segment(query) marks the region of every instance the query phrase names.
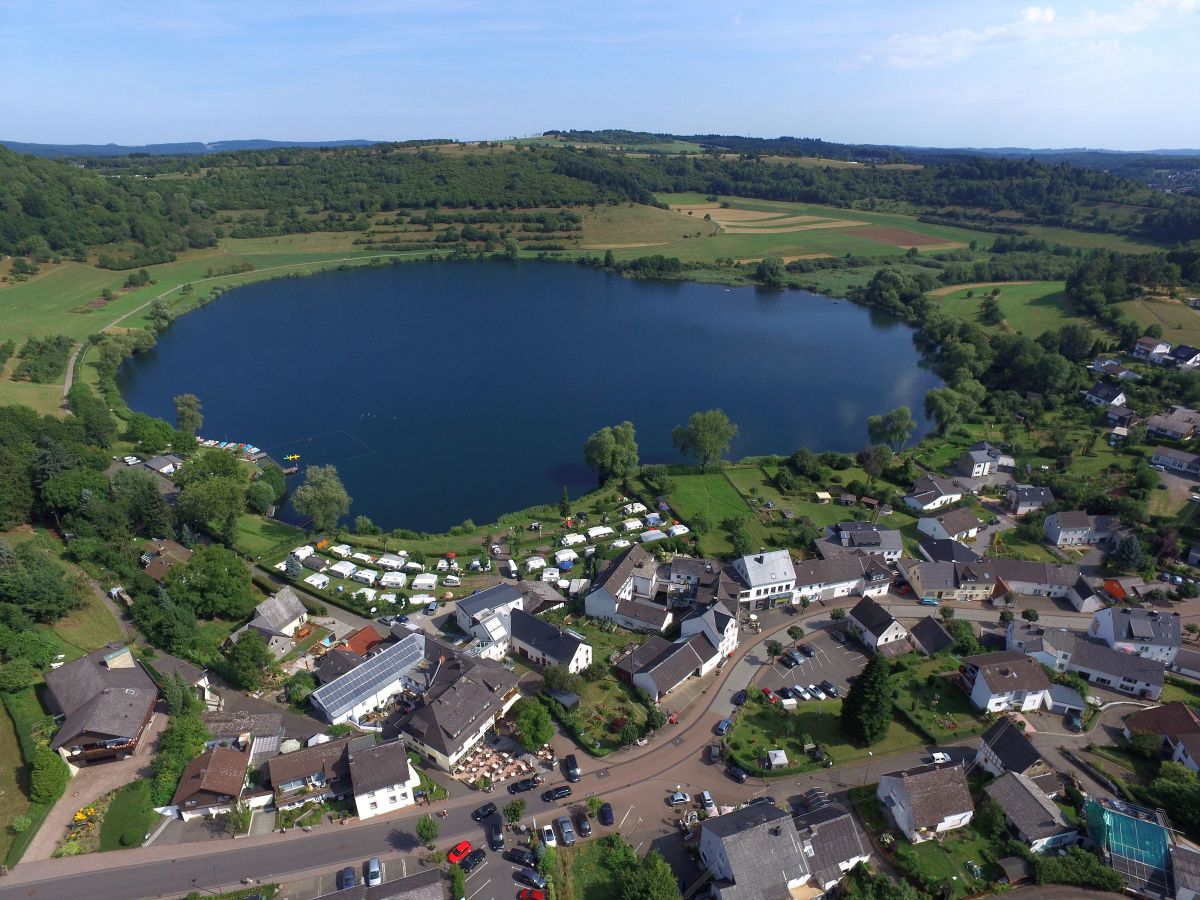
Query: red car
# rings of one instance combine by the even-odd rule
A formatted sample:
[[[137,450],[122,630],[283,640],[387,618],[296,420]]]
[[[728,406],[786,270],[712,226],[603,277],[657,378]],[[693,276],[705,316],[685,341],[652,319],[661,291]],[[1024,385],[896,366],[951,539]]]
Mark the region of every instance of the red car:
[[[447,860],[452,864],[457,864],[471,852],[472,846],[470,842],[464,840],[456,845],[447,855]]]
[[[762,691],[765,696],[770,703],[776,703],[779,699],[777,695],[772,692],[772,690],[764,687]]]
[[[543,891],[530,888],[524,888],[519,893],[518,900],[545,900],[545,895]]]

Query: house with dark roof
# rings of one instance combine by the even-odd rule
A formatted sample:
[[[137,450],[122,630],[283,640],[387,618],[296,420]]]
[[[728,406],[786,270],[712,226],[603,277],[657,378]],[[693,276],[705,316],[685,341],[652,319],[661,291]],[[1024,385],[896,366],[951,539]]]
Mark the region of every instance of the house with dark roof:
[[[970,562],[930,562],[902,558],[896,563],[897,570],[918,597],[967,601],[985,600],[993,595],[997,581],[992,565],[999,560],[986,559]]]
[[[1147,422],[1147,438],[1163,437],[1171,440],[1184,441],[1192,439],[1200,427],[1200,411],[1181,406],[1172,406],[1164,413],[1150,416]]]
[[[1011,709],[1026,711],[1048,708],[1050,682],[1037,660],[1016,651],[1001,651],[962,658],[964,684],[968,685],[971,700],[977,709],[994,713]]]
[[[659,700],[690,677],[704,675],[711,671],[721,659],[717,648],[704,633],[700,632],[671,643],[655,635],[644,644],[616,662],[615,667],[617,675],[634,687],[644,690],[655,700]]]
[[[1021,726],[1015,720],[1002,716],[984,732],[974,763],[995,777],[1012,772],[1035,779],[1055,771],[1035,747]]]
[[[517,586],[506,583],[501,583],[459,600],[455,605],[456,622],[464,632],[480,637],[477,630],[484,621],[498,615],[506,614],[514,609],[524,609],[524,599]]]
[[[45,673],[46,699],[50,712],[62,721],[49,746],[75,766],[103,759],[122,758],[135,753],[154,712],[158,690],[153,680],[134,659],[128,647],[112,644]]]
[[[348,765],[355,808],[360,821],[385,814],[413,805],[416,799],[415,791],[420,782],[419,773],[409,765],[406,745],[397,739],[362,749],[348,749]]]
[[[1010,468],[1015,464],[1012,455],[985,441],[980,441],[970,446],[956,461],[956,466],[959,472],[968,477],[982,477],[996,474],[1003,468]]]
[[[882,606],[871,597],[864,597],[847,615],[849,630],[869,649],[873,651],[884,649],[889,645],[904,641],[908,634],[905,628]]]
[[[758,900],[789,897],[792,890],[805,884],[812,877],[803,839],[788,813],[770,804],[750,804],[723,815],[708,818],[700,824],[699,855],[712,880],[712,893],[721,900]]]
[[[1146,336],[1136,340],[1131,352],[1134,358],[1161,364],[1163,360],[1173,347],[1170,343],[1158,338]]]
[[[141,563],[147,575],[159,583],[172,567],[186,565],[193,554],[191,550],[172,540],[157,540],[146,545],[140,558]]]
[[[1200,651],[1182,646],[1169,666],[1171,671],[1193,679],[1200,679]]]
[[[346,749],[352,738],[343,738],[287,753],[268,760],[264,767],[264,781],[273,790],[276,809],[289,809],[311,802],[320,802],[327,799],[340,799],[349,795],[351,787]],[[367,734],[366,739],[373,744],[375,736]]]
[[[341,677],[360,665],[364,662],[364,658],[351,650],[335,647],[324,654],[314,674],[319,685],[325,685]]]
[[[901,534],[898,530],[885,528],[873,523],[858,521],[839,522],[829,527],[826,537],[816,542],[818,550],[824,558],[849,554],[877,556],[889,563],[902,556],[903,546]]]
[[[967,826],[973,817],[974,807],[963,768],[960,764],[934,764],[882,774],[877,789],[877,797],[900,831],[913,843],[923,842],[951,830]]]
[[[1034,853],[1043,853],[1078,843],[1079,835],[1077,828],[1067,820],[1061,809],[1052,801],[1026,776],[1008,772],[983,788],[1004,812],[1005,821],[1011,833]]]
[[[910,640],[926,657],[951,650],[957,642],[948,632],[941,623],[931,616],[924,616],[909,632]]]
[[[1043,526],[1043,533],[1048,543],[1060,547],[1098,545],[1112,540],[1120,524],[1119,519],[1113,516],[1093,516],[1081,511],[1060,511],[1048,515]]]
[[[1175,756],[1184,736],[1200,736],[1200,716],[1187,704],[1180,702],[1173,702],[1156,707],[1140,710],[1125,718],[1123,734],[1128,741],[1136,732],[1147,732],[1161,735],[1163,756]]]
[[[423,632],[411,632],[345,674],[317,688],[309,697],[310,703],[322,718],[330,724],[361,721],[369,714],[387,708],[398,694],[402,693],[410,675],[425,659],[427,637]]]
[[[904,496],[905,503],[909,508],[922,512],[927,512],[960,501],[964,495],[964,491],[953,481],[926,474],[918,478],[910,492]]]
[[[238,800],[245,786],[250,759],[249,753],[225,747],[217,747],[207,751],[191,761],[184,769],[172,802],[182,820],[188,821],[194,818],[228,812]]]
[[[918,552],[926,561],[937,563],[977,563],[983,559],[979,554],[957,541],[946,539],[935,539],[924,533],[917,533]]]
[[[719,658],[723,659],[732,655],[739,645],[740,627],[736,618],[725,605],[717,602],[704,606],[697,605],[680,620],[680,637],[689,637],[695,634],[704,634],[712,645],[717,646]]]
[[[1044,563],[1018,559],[995,559],[988,561],[989,568],[997,581],[997,592],[1009,592],[1030,596],[1066,597],[1081,577],[1079,566],[1060,563]],[[1089,596],[1093,593],[1088,585],[1083,588]]]
[[[845,808],[834,805],[823,805],[795,817],[794,824],[805,852],[813,886],[821,891],[830,891],[854,866],[870,861],[871,844],[854,815]]]
[[[1151,464],[1176,473],[1194,477],[1200,475],[1200,455],[1174,448],[1160,446],[1155,448],[1151,457]]]
[[[1200,366],[1200,349],[1187,345],[1175,345],[1169,352],[1167,356],[1167,363],[1181,369],[1190,370]]]
[[[236,643],[240,636],[250,630],[257,632],[265,640],[276,659],[280,659],[294,647],[293,635],[307,620],[307,610],[291,587],[285,587],[258,605],[254,617],[245,625],[229,636],[230,643]]]
[[[153,658],[142,662],[157,685],[161,686],[163,677],[179,677],[208,708],[217,708],[220,704],[220,697],[212,686],[207,672],[191,663],[160,650]]]
[[[555,626],[518,608],[512,608],[509,613],[511,648],[522,658],[540,666],[562,666],[572,673],[579,673],[592,664],[592,648],[583,636],[576,632]]]
[[[1113,406],[1106,409],[1104,417],[1105,423],[1110,426],[1128,429],[1137,424],[1140,420],[1139,414],[1126,406]]]
[[[962,542],[976,537],[982,524],[976,515],[970,509],[956,508],[935,516],[923,517],[917,521],[917,530],[935,539],[948,539]]]
[[[427,637],[422,661],[408,673],[407,680],[410,690],[422,696],[425,702],[413,713],[401,721],[399,733],[407,746],[444,771],[453,771],[460,759],[474,748],[519,699],[517,676],[492,660],[459,654],[446,644]]]
[[[1127,654],[1135,654],[1170,666],[1181,646],[1181,620],[1178,612],[1163,613],[1153,609],[1122,607],[1108,607],[1095,613],[1088,633],[1114,649]]]
[[[1006,506],[1013,515],[1021,516],[1033,512],[1037,512],[1054,503],[1055,499],[1051,490],[1045,487],[1019,484],[1009,488],[1006,494]]]
[[[611,622],[634,631],[662,632],[675,620],[667,604],[667,597],[659,598],[660,588],[658,581],[659,564],[654,556],[640,545],[634,545],[615,558],[597,580],[591,591],[585,597],[585,611],[588,616]]]
[[[1103,407],[1112,406],[1125,406],[1129,400],[1123,390],[1117,386],[1103,381],[1098,381],[1084,395],[1084,402],[1090,405]]]

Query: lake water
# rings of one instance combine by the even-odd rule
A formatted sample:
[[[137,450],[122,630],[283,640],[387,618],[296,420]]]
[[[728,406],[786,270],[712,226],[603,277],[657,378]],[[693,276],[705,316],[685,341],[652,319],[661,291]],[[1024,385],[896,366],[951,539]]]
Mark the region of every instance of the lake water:
[[[575,497],[595,484],[582,462],[582,444],[593,430],[628,419],[635,423],[643,462],[677,461],[670,432],[694,411],[721,407],[741,429],[729,456],[790,452],[795,449],[855,451],[866,443],[866,417],[908,404],[924,432],[923,395],[940,381],[920,365],[909,327],[867,309],[802,292],[773,292],[690,283],[634,281],[576,265],[528,262],[442,262],[360,269],[261,283],[231,291],[200,311],[181,317],[161,336],[156,349],[124,364],[118,382],[129,407],[174,421],[173,395],[195,393],[204,404],[204,437],[252,442],[280,461],[285,454],[300,453],[299,466],[334,463],[353,500],[351,516],[364,513],[385,528],[444,529],[465,519],[492,521],[503,512],[558,500],[564,484]]]

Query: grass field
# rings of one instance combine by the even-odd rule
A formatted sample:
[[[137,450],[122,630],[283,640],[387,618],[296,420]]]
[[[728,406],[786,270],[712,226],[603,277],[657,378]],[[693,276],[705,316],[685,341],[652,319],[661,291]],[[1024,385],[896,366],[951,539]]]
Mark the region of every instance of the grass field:
[[[1200,311],[1194,310],[1181,302],[1158,299],[1149,299],[1143,298],[1118,304],[1117,308],[1128,315],[1143,326],[1158,324],[1163,328],[1163,338],[1173,344],[1188,344],[1194,346],[1200,345]]]
[[[670,496],[671,505],[685,520],[693,518],[700,513],[706,514],[716,527],[702,538],[706,553],[727,554],[732,550],[727,533],[720,527],[720,522],[731,517],[745,519],[753,540],[757,546],[766,546],[772,543],[768,530],[749,507],[722,472],[699,475],[673,476],[677,486]]]
[[[82,605],[54,624],[51,630],[61,642],[73,648],[77,657],[104,646],[108,643],[121,640],[124,635],[119,624],[103,601],[91,589],[83,593],[84,601]]]
[[[1005,324],[987,325],[980,318],[981,301],[995,288],[967,286],[944,293],[939,290],[930,295],[949,314],[981,326],[986,330],[999,330],[1007,327],[1021,334],[1033,337],[1068,324],[1092,325],[1088,320],[1072,314],[1067,310],[1062,282],[1034,282],[999,286],[998,304],[1003,314]]]
[[[271,555],[278,555],[279,548],[286,544],[288,553],[295,546],[303,543],[304,532],[285,523],[250,514],[243,514],[238,519],[235,527],[234,546],[239,552],[256,557]]]
[[[118,790],[103,817],[100,836],[100,851],[109,851],[140,846],[141,840],[149,830],[155,818],[150,799],[150,780],[139,779]],[[126,843],[120,840],[126,834]]]
[[[1066,246],[1088,249],[1100,248],[1126,253],[1145,253],[1166,249],[1151,241],[1141,238],[1122,235],[1097,233],[1056,227],[1029,225],[1018,226],[1031,237]]]

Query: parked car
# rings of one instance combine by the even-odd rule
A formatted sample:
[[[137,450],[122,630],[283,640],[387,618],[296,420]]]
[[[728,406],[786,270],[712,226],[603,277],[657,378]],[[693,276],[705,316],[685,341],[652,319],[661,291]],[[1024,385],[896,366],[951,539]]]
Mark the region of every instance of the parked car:
[[[705,790],[700,793],[699,798],[700,803],[703,809],[710,815],[714,814],[716,809],[716,805],[710,792]]]
[[[540,890],[529,888],[523,888],[518,895],[518,900],[545,900],[545,893]]]
[[[538,784],[537,778],[525,778],[512,783],[508,787],[509,794],[516,794],[526,792],[534,789]]]
[[[931,754],[931,763],[936,764],[943,764],[951,762],[951,757],[947,753],[938,751]]]
[[[586,837],[590,836],[592,832],[592,828],[586,812],[579,812],[576,817],[576,830],[580,837]]]
[[[840,644],[846,644],[846,637],[844,633],[839,630],[830,630],[829,635],[831,639]]]
[[[365,882],[368,887],[382,884],[382,868],[379,858],[372,858],[367,861],[365,869],[366,873]]]
[[[671,794],[667,801],[669,805],[673,807],[690,803],[691,799],[690,795],[685,792],[677,791]]]
[[[438,604],[436,600],[427,604],[424,610],[425,615],[430,617],[436,614],[438,608]]]
[[[464,874],[468,874],[480,865],[486,857],[486,852],[481,848],[477,848],[465,857],[459,864]]]
[[[455,845],[447,854],[447,859],[449,863],[456,864],[466,857],[472,851],[472,846],[470,842],[464,840]]]
[[[487,833],[488,844],[491,850],[498,852],[502,851],[505,845],[503,826],[498,822],[489,826]]]
[[[826,695],[835,698],[839,696],[839,691],[836,685],[827,679],[820,682],[819,686]]]
[[[814,699],[807,689],[800,685],[793,686],[793,694],[803,700],[808,701]]]
[[[743,784],[748,780],[749,776],[747,772],[739,767],[731,764],[726,770],[727,775],[733,780],[739,784]]]
[[[581,780],[581,771],[576,758],[576,754],[568,754],[564,757],[563,766],[566,777],[569,782],[576,783]]]
[[[778,703],[779,697],[770,689],[765,687],[761,689],[763,694],[769,703]]]
[[[570,796],[572,792],[571,788],[561,784],[560,786],[552,788],[543,792],[541,797],[544,802],[553,802]]]
[[[512,848],[503,855],[507,860],[519,866],[530,867],[536,866],[537,862],[536,855],[530,851],[522,848]]]
[[[354,869],[350,866],[345,866],[339,873],[337,877],[337,890],[345,890],[353,888],[357,886],[357,878]]]
[[[816,653],[815,649],[808,643],[799,644],[798,646],[799,651],[806,657],[810,658],[814,657]]]
[[[776,805],[776,800],[773,796],[767,795],[762,796],[751,799],[747,805],[765,804]]]
[[[546,887],[546,882],[544,878],[533,869],[526,867],[518,871],[515,876],[518,880],[535,888],[540,891],[544,891]]]
[[[714,742],[708,746],[708,756],[709,762],[714,763],[719,762],[721,758],[721,743]]]
[[[601,805],[598,815],[598,818],[601,824],[607,827],[612,826],[615,821],[613,809],[610,803],[606,802]]]
[[[747,691],[743,689],[736,692],[731,698],[731,703],[735,706],[741,706],[747,701]]]
[[[1080,733],[1083,729],[1083,724],[1081,714],[1077,711],[1070,711],[1066,717],[1066,725],[1071,732]]]
[[[497,807],[495,803],[489,802],[475,810],[471,815],[472,819],[477,823],[482,822],[497,812]]]
[[[779,661],[788,669],[794,668],[798,663],[793,657],[787,654],[785,654],[779,657]]]
[[[569,817],[564,815],[558,818],[556,821],[561,838],[562,844],[567,847],[575,846],[576,840],[573,828]]]
[[[541,827],[541,838],[546,847],[557,847],[557,839],[553,828],[551,824],[547,824]]]
[[[808,687],[808,691],[812,694],[819,700],[825,700],[828,698],[823,691],[819,689],[816,685],[810,684]]]
[[[781,699],[786,700],[793,699],[793,691],[788,687],[784,686],[779,688],[775,691],[776,695]]]
[[[732,727],[732,721],[727,719],[722,719],[717,724],[715,728],[715,734],[719,736],[724,736],[729,733]]]
[[[937,598],[925,596],[919,600],[920,605],[933,606],[939,606],[939,601]]]

